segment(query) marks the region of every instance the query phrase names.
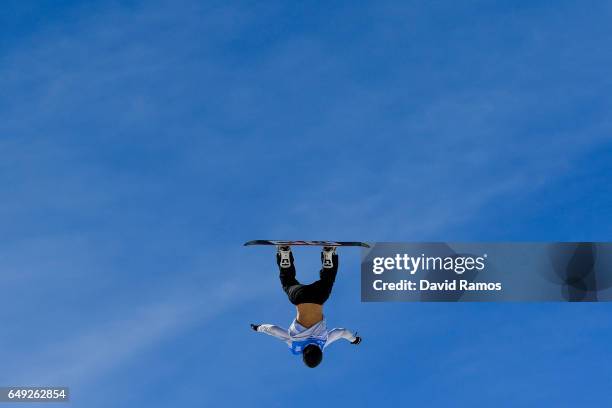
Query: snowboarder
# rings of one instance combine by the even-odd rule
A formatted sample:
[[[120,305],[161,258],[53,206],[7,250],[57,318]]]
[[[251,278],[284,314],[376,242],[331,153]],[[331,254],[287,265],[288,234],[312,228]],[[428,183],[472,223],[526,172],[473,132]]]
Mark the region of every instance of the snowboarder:
[[[338,328],[328,331],[323,313],[323,305],[330,296],[338,268],[338,257],[334,247],[323,247],[321,254],[322,267],[319,280],[307,285],[301,284],[296,278],[296,272],[293,255],[289,246],[278,246],[276,257],[280,272],[280,278],[281,284],[291,303],[296,306],[297,316],[290,325],[289,330],[270,324],[250,324],[253,330],[271,335],[284,341],[291,349],[292,353],[297,355],[302,354],[303,361],[309,367],[314,368],[322,361],[324,349],[335,341],[343,338],[355,345],[360,344],[361,338],[347,329]]]

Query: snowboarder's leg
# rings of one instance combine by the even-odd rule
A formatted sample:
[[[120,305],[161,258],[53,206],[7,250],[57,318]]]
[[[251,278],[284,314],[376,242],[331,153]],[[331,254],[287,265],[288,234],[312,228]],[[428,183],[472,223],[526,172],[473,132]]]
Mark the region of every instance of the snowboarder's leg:
[[[294,258],[289,246],[278,246],[276,258],[280,273],[279,276],[281,284],[291,303],[296,304],[296,296],[300,291],[299,289],[304,286],[296,279],[296,270],[294,264]]]
[[[338,256],[335,251],[335,247],[324,247],[321,253],[322,267],[320,271],[320,279],[310,285],[313,297],[315,300],[311,303],[323,304],[329,298],[336,278],[338,267]]]

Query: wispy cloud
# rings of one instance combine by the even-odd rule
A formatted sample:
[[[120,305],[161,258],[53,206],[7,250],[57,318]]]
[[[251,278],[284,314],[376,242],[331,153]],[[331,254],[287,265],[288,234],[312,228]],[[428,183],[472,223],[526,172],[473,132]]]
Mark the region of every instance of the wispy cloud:
[[[188,287],[174,288],[175,296],[149,302],[119,307],[104,321],[88,321],[83,323],[83,327],[75,327],[67,332],[65,339],[49,344],[24,358],[20,356],[19,361],[7,361],[7,366],[14,366],[11,373],[4,372],[1,381],[13,384],[65,384],[77,389],[82,386],[89,385],[114,370],[119,368],[141,353],[167,339],[171,339],[195,325],[204,325],[210,320],[224,313],[229,308],[243,302],[247,302],[260,295],[264,288],[255,289],[252,285],[250,290],[246,295],[242,286],[228,279],[202,292],[195,292]]]

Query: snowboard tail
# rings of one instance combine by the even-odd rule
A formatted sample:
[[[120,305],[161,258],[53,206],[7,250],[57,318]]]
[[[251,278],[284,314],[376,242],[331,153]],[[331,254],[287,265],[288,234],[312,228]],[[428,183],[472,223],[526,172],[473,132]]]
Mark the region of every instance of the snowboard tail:
[[[271,245],[276,246],[276,245],[299,246],[330,246],[334,247],[347,246],[360,247],[371,248],[368,244],[363,242],[343,241],[294,241],[272,240],[253,240],[245,243],[244,246],[265,245]]]

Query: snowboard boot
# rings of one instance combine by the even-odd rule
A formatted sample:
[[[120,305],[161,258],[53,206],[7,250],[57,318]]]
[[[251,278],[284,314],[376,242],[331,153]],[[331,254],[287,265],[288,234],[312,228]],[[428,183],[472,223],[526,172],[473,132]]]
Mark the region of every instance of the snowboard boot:
[[[277,248],[277,257],[279,260],[279,266],[282,268],[289,268],[291,265],[291,250],[290,246],[284,246],[278,245]]]
[[[333,266],[333,257],[336,253],[336,247],[335,247],[325,246],[327,247],[323,247],[321,254],[321,259],[323,267],[324,268],[332,268]]]

